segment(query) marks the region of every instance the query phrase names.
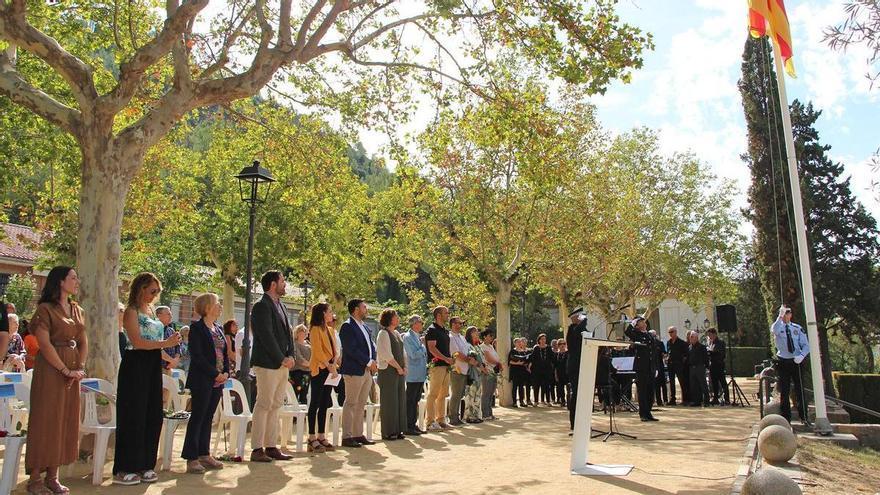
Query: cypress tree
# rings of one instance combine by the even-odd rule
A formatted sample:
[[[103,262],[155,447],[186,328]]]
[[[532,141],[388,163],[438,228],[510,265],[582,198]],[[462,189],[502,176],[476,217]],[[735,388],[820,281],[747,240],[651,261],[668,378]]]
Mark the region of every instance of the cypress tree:
[[[805,211],[816,307],[817,325],[826,393],[833,394],[828,332],[839,332],[868,346],[872,339],[880,311],[876,304],[880,291],[880,280],[876,266],[880,248],[876,221],[853,196],[849,178],[844,178],[844,166],[827,158],[830,146],[821,144],[815,124],[821,113],[810,104],[805,105],[796,100],[790,106],[791,118]],[[768,320],[775,320],[781,286],[785,304],[792,306],[796,320],[803,324],[804,317],[798,269],[793,216],[781,119],[770,49],[768,41],[748,39],[744,52],[743,77],[739,85],[742,96],[749,138],[749,151],[743,157],[750,168],[752,178],[747,215],[755,227],[754,249]]]

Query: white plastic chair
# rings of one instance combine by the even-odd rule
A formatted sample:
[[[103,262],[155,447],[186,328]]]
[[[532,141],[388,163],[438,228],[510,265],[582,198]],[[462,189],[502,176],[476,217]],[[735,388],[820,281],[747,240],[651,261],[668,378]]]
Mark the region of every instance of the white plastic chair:
[[[365,423],[366,421],[365,435],[366,439],[372,441],[375,424],[379,421],[380,403],[372,403],[369,399],[365,407]]]
[[[20,437],[8,437],[0,438],[0,444],[4,445],[2,475],[0,475],[0,495],[8,495],[17,483],[21,457],[26,439],[25,435]],[[27,401],[29,396],[29,387],[22,383],[0,383],[0,429],[8,431],[15,430],[16,422],[13,406],[18,401]]]
[[[162,461],[161,466],[161,470],[170,470],[174,436],[177,429],[182,425],[188,422],[188,419],[181,419],[163,418],[163,424],[161,436],[161,445],[160,449]],[[163,389],[169,391],[169,400],[175,412],[183,410],[185,406],[186,398],[180,392],[179,380],[172,376],[162,374],[163,384]]]
[[[338,403],[337,396],[335,393],[331,395],[332,406],[327,410],[327,419],[330,431],[333,437],[333,445],[340,446],[341,425],[343,413],[343,408]]]
[[[99,395],[94,392],[84,392],[81,397],[84,414],[80,429],[80,438],[86,434],[95,434],[93,462],[92,485],[98,485],[102,484],[103,472],[110,436],[116,430],[116,408],[112,403],[110,409],[111,414],[110,421],[103,424],[99,422],[97,411],[97,399]],[[95,390],[109,397],[115,397],[115,388],[111,383],[102,379],[88,378],[81,381],[82,388],[89,390]]]
[[[308,407],[298,403],[294,389],[292,384],[287,387],[285,400],[279,413],[279,417],[281,422],[281,443],[282,447],[286,447],[291,436],[293,420],[296,419],[296,452],[303,452],[305,426],[307,418]]]
[[[419,428],[422,430],[425,430],[426,416],[426,407],[427,401],[423,398],[419,400],[418,409],[418,417],[417,419]]]
[[[236,379],[230,378],[225,384],[222,394],[219,426],[221,427],[227,424],[230,426],[230,450],[235,450],[237,456],[243,457],[245,448],[248,424],[252,421],[252,414],[243,385]],[[241,400],[242,408],[242,412],[238,414],[233,413],[232,400],[231,392],[238,394]],[[215,436],[214,451],[218,446],[222,433]]]

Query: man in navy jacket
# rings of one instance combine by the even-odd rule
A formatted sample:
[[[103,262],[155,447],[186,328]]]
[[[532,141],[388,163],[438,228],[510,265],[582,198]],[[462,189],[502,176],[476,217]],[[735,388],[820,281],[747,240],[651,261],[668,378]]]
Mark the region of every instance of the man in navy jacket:
[[[346,447],[358,448],[364,445],[371,445],[375,443],[367,440],[363,433],[365,408],[373,382],[373,374],[377,372],[376,349],[369,329],[364,322],[367,314],[367,305],[362,299],[352,299],[348,304],[348,310],[351,316],[341,327],[339,334],[342,345],[342,365],[340,369],[345,384],[346,400],[343,406],[343,436],[342,445]]]

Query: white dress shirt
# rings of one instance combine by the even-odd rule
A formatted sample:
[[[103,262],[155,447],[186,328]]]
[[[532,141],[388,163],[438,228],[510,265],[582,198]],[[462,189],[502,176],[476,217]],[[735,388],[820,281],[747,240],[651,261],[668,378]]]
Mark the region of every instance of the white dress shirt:
[[[369,335],[369,333],[365,326],[359,321],[352,317],[351,319],[358,327],[361,331],[369,349],[371,350],[371,357],[372,355],[372,350],[374,347]],[[368,367],[376,363],[377,362],[371,359],[368,363]]]
[[[462,334],[454,332],[450,332],[450,352],[453,356],[458,352],[465,361],[460,361],[456,358],[455,363],[456,369],[462,374],[467,374],[469,370],[469,365],[466,360],[470,347]]]

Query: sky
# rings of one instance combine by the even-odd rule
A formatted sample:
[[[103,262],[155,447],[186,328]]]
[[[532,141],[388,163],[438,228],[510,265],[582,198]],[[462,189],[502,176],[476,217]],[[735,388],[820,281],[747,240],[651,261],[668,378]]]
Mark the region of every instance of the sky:
[[[714,170],[717,176],[735,180],[739,193],[736,203],[744,207],[750,172],[739,156],[746,151],[746,130],[737,82],[740,77],[743,45],[747,35],[746,0],[622,0],[619,9],[621,19],[654,34],[655,51],[646,54],[644,68],[636,72],[630,85],[614,82],[605,95],[594,98],[602,124],[617,133],[639,126],[646,126],[660,131],[661,145],[666,152],[691,151]],[[817,123],[821,143],[832,146],[830,157],[844,164],[847,174],[852,176],[853,193],[880,220],[880,203],[876,198],[880,193],[871,189],[872,171],[868,160],[880,145],[880,87],[871,88],[865,75],[868,69],[866,52],[858,48],[844,53],[835,52],[822,42],[823,32],[829,25],[845,19],[842,0],[787,0],[786,4],[792,29],[796,79],[787,78],[788,97],[811,102],[823,112]]]

